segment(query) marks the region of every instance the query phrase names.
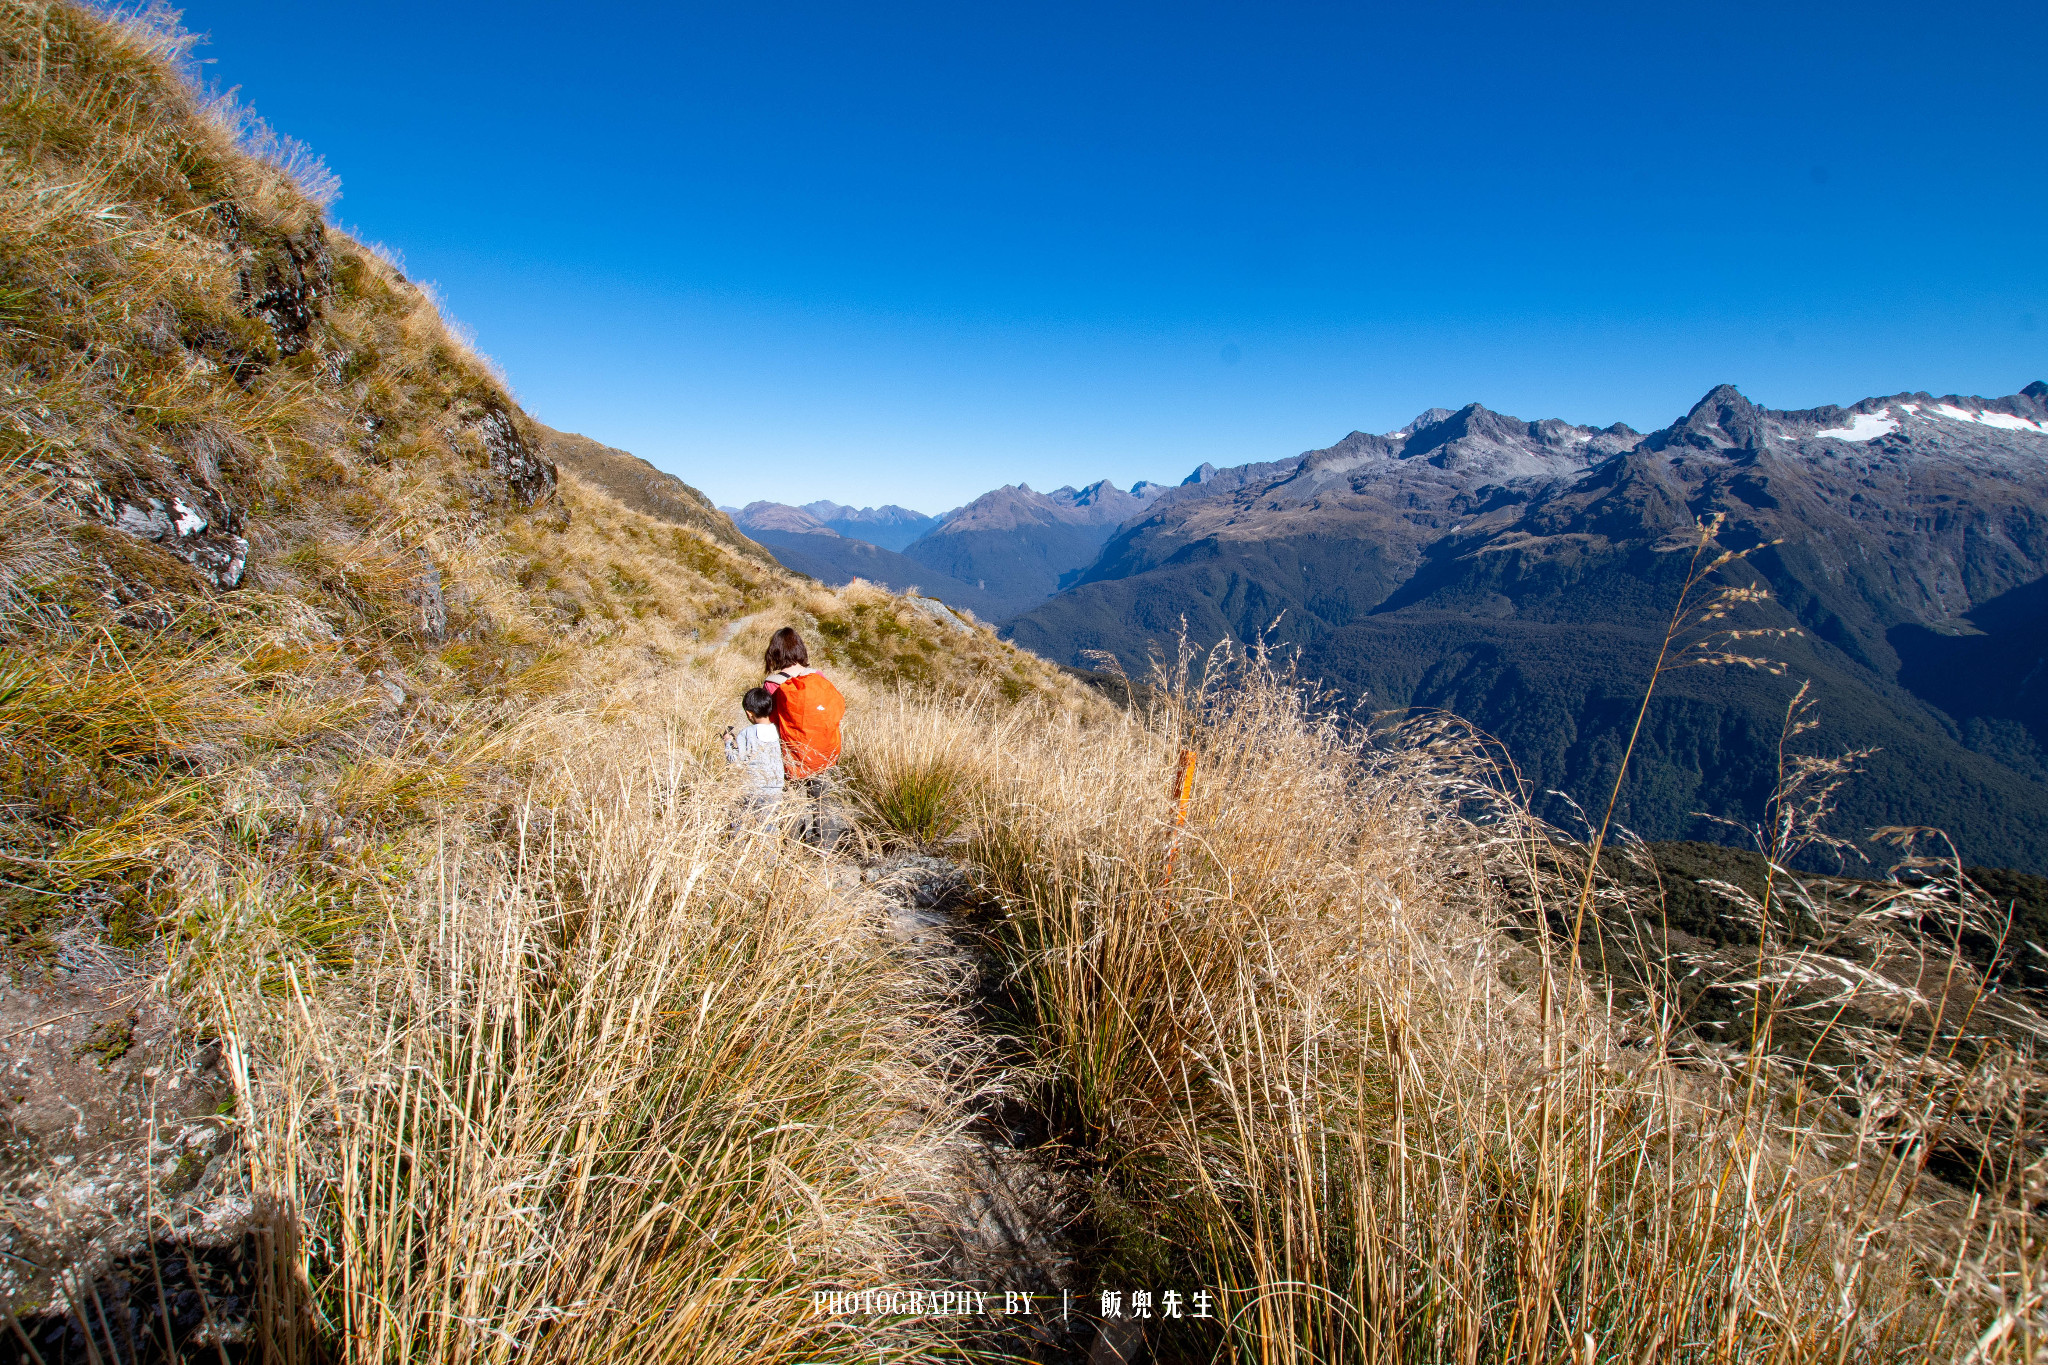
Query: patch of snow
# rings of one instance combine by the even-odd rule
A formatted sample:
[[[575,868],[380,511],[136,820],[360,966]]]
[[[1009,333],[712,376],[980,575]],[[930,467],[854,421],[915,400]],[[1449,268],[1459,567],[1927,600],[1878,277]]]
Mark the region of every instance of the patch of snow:
[[[180,536],[188,536],[208,528],[209,523],[203,514],[187,505],[180,499],[173,499],[173,506],[177,514],[175,529]]]
[[[1889,417],[1889,409],[1881,409],[1874,414],[1855,414],[1847,427],[1822,430],[1814,433],[1815,437],[1853,442],[1867,442],[1896,431],[1899,425],[1898,421]]]
[[[1995,411],[1970,412],[1948,404],[1938,404],[1933,409],[1934,413],[1953,420],[1972,422],[2000,429],[2023,431],[2031,433],[2048,434],[2048,423],[2038,422]]]
[[[1901,404],[1901,409],[1910,414],[1917,414],[1919,410],[1919,404]]]
[[[2037,422],[2006,413],[1986,410],[1977,414],[1976,420],[1984,424],[2003,429],[2048,433],[2048,423]]]

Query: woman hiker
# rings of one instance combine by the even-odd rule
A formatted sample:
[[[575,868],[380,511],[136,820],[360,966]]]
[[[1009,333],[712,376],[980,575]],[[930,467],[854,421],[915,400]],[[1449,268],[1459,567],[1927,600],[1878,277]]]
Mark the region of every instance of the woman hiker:
[[[842,695],[825,675],[809,666],[807,647],[797,630],[785,626],[771,636],[763,658],[767,674],[762,685],[773,699],[772,719],[781,742],[785,775],[790,785],[803,793],[808,805],[804,818],[806,840],[828,850],[835,845],[844,828],[831,796],[832,783],[827,776],[842,751],[840,729],[846,706]]]

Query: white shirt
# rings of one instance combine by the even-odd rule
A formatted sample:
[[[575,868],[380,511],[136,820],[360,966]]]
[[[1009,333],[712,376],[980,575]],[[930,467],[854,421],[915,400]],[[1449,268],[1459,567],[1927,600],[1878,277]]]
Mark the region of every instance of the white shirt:
[[[779,796],[784,784],[784,770],[781,746],[776,726],[764,721],[746,726],[726,741],[727,759],[745,768],[745,785],[748,796],[773,798]]]

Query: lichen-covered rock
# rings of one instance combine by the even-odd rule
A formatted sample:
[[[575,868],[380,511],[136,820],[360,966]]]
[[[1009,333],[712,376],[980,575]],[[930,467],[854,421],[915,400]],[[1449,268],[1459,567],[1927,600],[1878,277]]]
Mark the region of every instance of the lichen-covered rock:
[[[131,537],[156,544],[195,569],[217,590],[237,587],[245,571],[249,549],[239,514],[218,493],[157,452],[108,473],[50,461],[32,461],[30,468],[48,480],[51,500]]]
[[[81,937],[48,969],[22,968],[0,990],[0,1198],[10,1215],[0,1230],[0,1303],[12,1311],[61,1311],[60,1271],[96,1277],[158,1236],[218,1246],[242,1237],[253,1209],[234,1171],[232,1093],[216,1048],[193,1040],[148,980],[107,968],[114,954]]]
[[[317,220],[301,232],[279,235],[261,245],[251,240],[243,218],[232,203],[224,201],[214,207],[237,263],[240,299],[245,313],[269,325],[279,353],[289,357],[306,349],[323,300],[333,289],[333,263],[322,225]]]
[[[475,424],[488,452],[492,470],[500,478],[516,505],[532,507],[553,496],[557,485],[557,470],[554,463],[542,456],[524,440],[511,413],[502,406],[487,406]]]
[[[443,588],[443,574],[424,549],[417,551],[423,567],[417,586],[412,594],[420,610],[420,631],[425,638],[438,643],[447,640],[448,622],[448,610]]]

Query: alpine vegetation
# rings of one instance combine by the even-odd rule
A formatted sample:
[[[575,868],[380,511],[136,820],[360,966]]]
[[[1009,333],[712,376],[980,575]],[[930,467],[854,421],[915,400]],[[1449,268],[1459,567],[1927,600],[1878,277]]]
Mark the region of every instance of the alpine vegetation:
[[[2002,902],[1929,830],[1895,829],[1897,867],[1863,880],[1807,872],[1862,758],[1827,748],[1805,693],[1782,718],[1769,811],[1748,861],[1678,887],[1663,851],[1553,827],[1499,746],[1443,715],[1378,727],[1305,682],[1281,655],[1227,644],[1141,680],[1057,669],[930,598],[791,574],[690,487],[606,446],[538,426],[393,261],[334,228],[312,162],[193,89],[170,17],[0,0],[0,782],[0,1067],[7,1134],[0,1268],[10,1360],[863,1361],[2016,1361],[2044,1348],[2038,983]],[[778,785],[791,696],[836,699]],[[1736,562],[1713,522],[1691,528],[1695,565]],[[1005,529],[991,517],[948,561],[965,576]]]

